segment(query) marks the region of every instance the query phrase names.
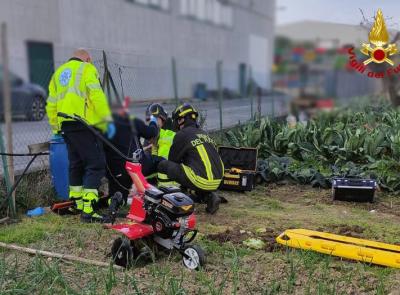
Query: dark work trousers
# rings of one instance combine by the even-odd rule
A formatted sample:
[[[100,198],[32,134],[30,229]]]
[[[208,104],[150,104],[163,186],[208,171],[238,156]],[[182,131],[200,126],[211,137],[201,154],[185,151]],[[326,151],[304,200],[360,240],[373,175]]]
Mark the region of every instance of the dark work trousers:
[[[86,129],[81,129],[79,130],[63,130],[63,136],[67,146],[69,162],[69,181],[70,186],[82,186],[87,189],[98,189],[101,184],[101,179],[105,174],[105,159],[102,142],[90,131]]]
[[[200,189],[194,185],[192,183],[188,178],[185,173],[181,165],[177,163],[168,160],[164,160],[159,163],[157,168],[159,172],[166,174],[170,180],[178,182],[182,187],[196,191],[196,193],[201,193],[206,191]]]
[[[133,183],[131,178],[125,168],[125,160],[120,158],[116,158],[114,152],[107,149],[106,158],[107,156],[107,177],[109,184],[109,195],[112,196],[117,192],[121,192],[123,196],[125,201],[126,201],[129,194],[129,191]],[[156,171],[155,164],[151,156],[143,153],[140,162],[142,166],[142,172],[145,177]]]
[[[142,172],[145,177],[157,172],[157,158],[147,153],[142,153],[142,157],[140,161],[140,162],[142,166]]]
[[[159,172],[166,174],[170,180],[178,182],[181,186],[181,191],[189,193],[189,195],[195,202],[202,203],[206,201],[211,192],[203,190],[197,187],[189,180],[180,164],[168,160],[164,160],[159,163],[157,168]]]
[[[147,182],[153,185],[153,186],[157,186],[157,167],[158,163],[154,158],[154,156],[150,153],[152,152],[144,151],[143,156],[141,160],[142,168],[142,172],[143,174],[146,178]],[[143,144],[146,145],[146,144],[147,143]]]

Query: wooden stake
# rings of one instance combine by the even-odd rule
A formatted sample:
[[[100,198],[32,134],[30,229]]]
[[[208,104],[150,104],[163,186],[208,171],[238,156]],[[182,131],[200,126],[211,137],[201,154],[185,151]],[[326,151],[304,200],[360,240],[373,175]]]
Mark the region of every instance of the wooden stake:
[[[78,262],[85,264],[98,266],[105,267],[109,267],[110,265],[109,263],[92,260],[74,256],[70,255],[57,253],[46,251],[29,248],[19,246],[12,244],[8,244],[1,242],[0,243],[0,247],[19,251],[31,254],[36,254],[49,257],[58,258],[64,260],[66,260]],[[123,270],[124,268],[120,266],[116,265],[112,265],[113,268],[119,270]]]
[[[7,27],[6,23],[1,23],[1,48],[2,52],[3,74],[3,96],[5,127],[5,133],[7,144],[7,153],[13,153],[12,128],[11,98],[11,92],[9,72],[9,66],[7,40]],[[7,159],[9,176],[11,184],[11,187],[14,183],[14,168],[13,157],[9,156]],[[11,216],[15,218],[15,191],[12,195],[10,205]]]
[[[1,224],[9,220],[9,217],[5,217],[1,219],[0,220],[0,224]]]

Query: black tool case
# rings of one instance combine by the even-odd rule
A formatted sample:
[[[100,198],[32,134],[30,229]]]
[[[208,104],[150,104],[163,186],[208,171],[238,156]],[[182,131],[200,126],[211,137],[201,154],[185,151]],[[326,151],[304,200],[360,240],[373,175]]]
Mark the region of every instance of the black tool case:
[[[253,190],[255,185],[255,177],[257,164],[257,160],[258,150],[255,148],[238,148],[232,147],[220,146],[218,149],[219,154],[224,164],[225,171],[223,179],[219,188],[222,190],[247,191]]]
[[[356,202],[374,202],[374,196],[377,184],[375,180],[367,179],[341,178],[334,178],[332,181],[332,196],[333,200],[347,201]]]

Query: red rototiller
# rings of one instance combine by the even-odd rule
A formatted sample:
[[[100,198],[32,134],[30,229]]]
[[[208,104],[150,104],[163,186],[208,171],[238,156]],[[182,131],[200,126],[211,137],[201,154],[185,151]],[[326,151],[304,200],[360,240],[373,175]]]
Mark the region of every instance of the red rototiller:
[[[125,267],[131,266],[143,256],[149,256],[153,258],[156,249],[176,250],[182,255],[183,263],[186,267],[192,270],[198,269],[205,264],[205,252],[197,245],[191,244],[197,234],[193,200],[176,187],[163,187],[157,188],[148,183],[142,173],[141,165],[139,161],[142,151],[134,151],[132,159],[123,154],[94,128],[88,124],[80,117],[59,113],[60,116],[78,121],[88,128],[108,146],[126,160],[125,167],[133,182],[134,192],[130,209],[125,222],[121,223],[115,223],[118,210],[122,202],[122,194],[118,193],[111,197],[111,202],[109,208],[109,228],[120,232],[123,236],[114,241],[111,251],[112,257],[116,264]]]

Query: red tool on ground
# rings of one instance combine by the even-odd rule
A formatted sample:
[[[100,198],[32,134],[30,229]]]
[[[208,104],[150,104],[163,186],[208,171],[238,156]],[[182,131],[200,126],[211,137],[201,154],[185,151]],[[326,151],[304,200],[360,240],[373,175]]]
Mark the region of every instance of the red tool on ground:
[[[51,211],[59,215],[66,215],[77,214],[75,213],[71,213],[70,209],[75,206],[75,201],[66,200],[65,201],[59,202],[54,203],[50,208]],[[109,195],[100,195],[99,198],[99,202],[98,206],[102,208],[106,207],[108,204]]]
[[[149,184],[143,175],[140,162],[141,150],[134,151],[132,159],[123,154],[107,140],[95,129],[87,124],[82,118],[59,113],[58,115],[81,122],[113,150],[126,160],[125,168],[132,179],[135,191],[127,218],[127,222],[114,224],[118,210],[122,203],[122,195],[118,192],[112,197],[109,209],[109,224],[107,227],[122,233],[123,237],[115,239],[111,251],[113,259],[117,265],[127,267],[131,266],[143,256],[149,256],[154,259],[154,253],[156,249],[177,250],[182,256],[184,265],[191,270],[198,269],[205,263],[205,253],[199,246],[190,244],[195,238],[197,234],[193,200],[176,187],[163,187],[159,189]]]

